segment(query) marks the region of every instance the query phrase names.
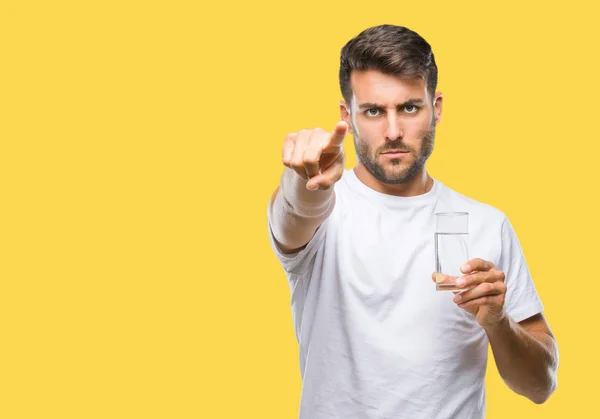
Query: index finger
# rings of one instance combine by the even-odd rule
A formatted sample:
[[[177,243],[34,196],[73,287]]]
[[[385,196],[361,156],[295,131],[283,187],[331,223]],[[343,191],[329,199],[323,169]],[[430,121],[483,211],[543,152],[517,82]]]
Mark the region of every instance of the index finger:
[[[462,276],[456,280],[456,287],[461,289],[464,288],[469,288],[475,287],[483,283],[490,283],[497,282],[499,278],[494,272],[488,271],[481,271],[470,274]]]
[[[463,273],[469,273],[475,271],[488,271],[494,268],[494,264],[492,262],[486,261],[480,258],[476,258],[469,261],[460,267]]]
[[[335,125],[335,127],[327,143],[323,148],[337,147],[341,146],[344,140],[347,130],[347,126],[346,122],[342,121]]]

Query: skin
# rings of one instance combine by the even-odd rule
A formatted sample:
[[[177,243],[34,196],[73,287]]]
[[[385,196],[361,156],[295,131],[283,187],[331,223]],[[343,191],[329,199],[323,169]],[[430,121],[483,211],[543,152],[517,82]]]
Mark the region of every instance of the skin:
[[[353,94],[351,106],[344,102],[340,104],[341,117],[350,127],[350,131],[354,136],[357,157],[356,175],[364,184],[381,193],[399,196],[412,196],[422,194],[430,190],[433,185],[433,181],[426,171],[425,162],[432,152],[436,126],[441,120],[443,95],[438,92],[433,98],[427,93],[426,82],[422,79],[410,80],[402,79],[376,71],[352,72],[351,79]],[[398,158],[392,158],[385,154],[392,150],[403,150],[409,152]]]
[[[511,319],[506,313],[504,307],[506,292],[505,276],[504,272],[497,270],[492,262],[476,258],[465,263],[460,269],[465,275],[456,279],[456,286],[463,291],[456,292],[453,301],[462,309],[473,315],[487,334],[498,370],[505,383],[515,392],[528,398],[538,404],[545,402],[556,389],[557,380],[556,376],[559,358],[557,344],[548,324],[542,312],[518,323]],[[436,274],[434,273],[431,280],[436,281]]]
[[[342,145],[347,131],[347,123],[339,122],[331,133],[319,128],[290,133],[286,136],[282,152],[282,161],[285,167],[281,181],[281,186],[274,191],[270,205],[273,221],[277,227],[273,232],[275,240],[283,253],[289,254],[297,252],[309,242],[316,230],[325,220],[334,208],[335,198],[333,186],[342,176],[344,169],[344,154]]]
[[[436,125],[441,121],[443,96],[439,91],[431,98],[424,79],[407,80],[372,70],[351,73],[351,84],[353,95],[350,105],[342,100],[340,104],[341,121],[331,133],[318,128],[288,134],[284,143],[282,161],[286,167],[282,180],[292,192],[284,199],[279,194],[279,187],[273,194],[272,205],[283,209],[280,220],[275,220],[284,232],[276,240],[285,253],[293,253],[305,246],[318,228],[331,212],[335,199],[333,186],[342,176],[344,168],[343,142],[347,131],[353,134],[358,160],[354,170],[359,180],[369,187],[381,193],[398,196],[415,196],[428,192],[433,187],[433,180],[426,170],[426,161],[433,149]],[[511,389],[537,403],[545,402],[556,387],[556,373],[558,365],[558,351],[555,339],[542,313],[518,323],[509,318],[504,309],[506,291],[505,274],[488,261],[474,259],[467,262],[461,271],[465,274],[457,280],[457,288],[465,290],[455,294],[454,301],[458,307],[470,313],[487,334],[500,375]],[[389,156],[389,150],[404,150],[405,154]],[[305,208],[326,208],[313,214],[306,212]]]

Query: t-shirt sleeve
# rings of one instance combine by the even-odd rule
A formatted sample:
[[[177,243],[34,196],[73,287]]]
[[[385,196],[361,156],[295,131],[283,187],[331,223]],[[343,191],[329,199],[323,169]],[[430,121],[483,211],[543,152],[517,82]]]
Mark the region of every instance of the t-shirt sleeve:
[[[505,216],[501,229],[501,252],[498,269],[505,273],[505,282],[507,287],[507,291],[505,301],[505,309],[508,316],[516,322],[520,322],[530,317],[543,311],[543,305],[538,295],[521,247],[515,232],[509,220]]]
[[[274,237],[271,227],[271,216],[270,205],[267,209],[267,227],[271,246],[276,256],[280,262],[283,268],[287,273],[299,275],[309,269],[310,265],[322,243],[324,242],[329,218],[326,219],[317,230],[307,245],[298,252],[290,254],[286,254],[282,252]]]

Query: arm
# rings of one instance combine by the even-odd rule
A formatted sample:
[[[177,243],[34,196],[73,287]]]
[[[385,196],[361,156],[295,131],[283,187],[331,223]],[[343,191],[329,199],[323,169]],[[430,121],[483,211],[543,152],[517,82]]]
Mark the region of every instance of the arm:
[[[558,349],[555,340],[543,315],[541,313],[519,323],[506,316],[495,326],[488,327],[486,331],[498,370],[505,383],[515,392],[526,397],[536,403],[540,404],[546,401],[554,391],[557,385]]]
[[[273,194],[269,205],[271,230],[278,245],[283,253],[295,253],[307,244],[320,226],[333,211],[335,199],[333,184],[341,178],[344,168],[344,158],[342,145],[347,129],[346,124],[342,122],[337,124],[332,134],[320,129],[309,131],[305,130],[287,135],[284,145],[282,160],[286,167],[282,175],[280,185]]]
[[[454,301],[458,306],[476,317],[477,322],[482,326],[488,337],[500,375],[508,386],[515,392],[528,398],[538,404],[545,402],[556,388],[556,375],[558,364],[558,349],[554,338],[546,321],[541,313],[519,323],[514,322],[506,313],[504,306],[506,293],[505,274],[494,267],[494,263],[477,258],[466,263],[461,269],[465,275],[456,280],[457,287],[465,290],[455,294]],[[435,273],[431,278],[435,280]]]
[[[335,199],[333,189],[321,191],[309,191],[306,187],[307,182],[295,173],[292,169],[286,168],[282,176],[281,186],[276,189],[271,200],[270,207],[273,236],[283,253],[295,253],[308,243],[318,228],[330,214],[334,207]]]

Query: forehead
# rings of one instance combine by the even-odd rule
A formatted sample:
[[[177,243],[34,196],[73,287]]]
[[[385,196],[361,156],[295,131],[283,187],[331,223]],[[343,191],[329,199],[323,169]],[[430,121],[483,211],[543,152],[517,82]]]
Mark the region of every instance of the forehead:
[[[427,102],[426,83],[424,79],[406,79],[400,78],[394,75],[385,74],[375,70],[368,70],[364,71],[352,71],[350,82],[356,100],[359,104],[365,102],[386,104],[401,103],[405,102],[411,99],[420,99]]]

